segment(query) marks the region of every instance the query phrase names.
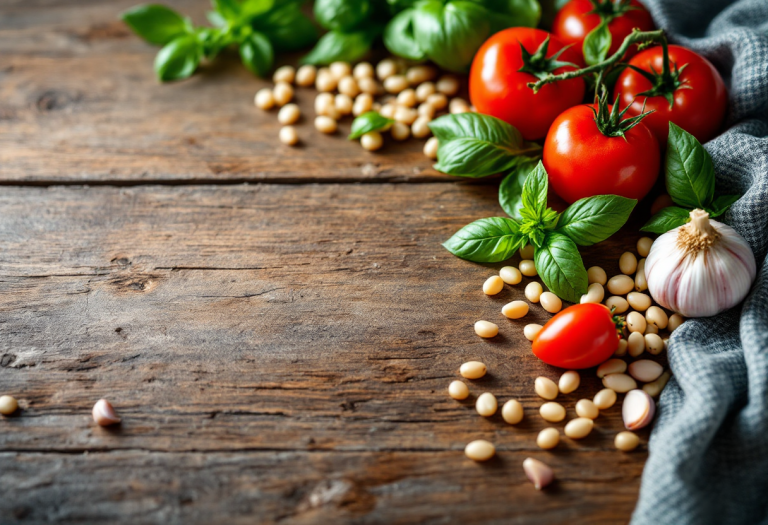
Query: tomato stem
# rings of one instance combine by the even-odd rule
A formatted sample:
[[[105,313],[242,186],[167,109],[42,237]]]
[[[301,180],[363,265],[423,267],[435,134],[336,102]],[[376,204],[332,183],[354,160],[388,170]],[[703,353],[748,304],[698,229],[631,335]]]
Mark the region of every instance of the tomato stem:
[[[568,71],[557,75],[549,74],[535,82],[528,83],[528,85],[536,94],[543,86],[548,84],[601,72],[608,69],[622,60],[631,46],[637,44],[642,44],[647,45],[651,43],[660,43],[666,47],[666,38],[663,30],[647,31],[641,31],[635,28],[632,33],[625,38],[622,44],[614,54],[602,62],[585,68],[572,71]]]

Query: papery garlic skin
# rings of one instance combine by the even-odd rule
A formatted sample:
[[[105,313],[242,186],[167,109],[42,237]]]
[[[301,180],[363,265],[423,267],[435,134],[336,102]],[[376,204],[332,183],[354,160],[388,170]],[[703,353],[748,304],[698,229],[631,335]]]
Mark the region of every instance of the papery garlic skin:
[[[645,263],[645,273],[649,293],[659,305],[687,317],[708,317],[713,316],[738,304],[746,297],[756,276],[756,261],[748,244],[733,228],[709,218],[708,214],[701,210],[693,210],[691,214],[691,222],[665,233],[654,242]],[[698,242],[690,242],[692,234],[698,236]]]

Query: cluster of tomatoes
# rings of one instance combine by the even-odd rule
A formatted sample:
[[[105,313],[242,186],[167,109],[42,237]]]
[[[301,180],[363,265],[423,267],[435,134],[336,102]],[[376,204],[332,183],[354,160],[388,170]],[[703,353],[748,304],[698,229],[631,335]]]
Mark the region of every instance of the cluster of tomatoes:
[[[673,122],[703,142],[714,138],[722,126],[727,108],[727,92],[721,76],[708,60],[689,49],[676,45],[652,47],[639,52],[631,47],[624,59],[628,64],[611,87],[621,109],[627,108],[626,117],[633,117],[652,110],[641,122],[624,133],[606,135],[598,127],[592,104],[583,104],[586,88],[585,80],[579,77],[544,85],[536,94],[528,85],[549,73],[556,75],[583,67],[582,43],[587,34],[601,23],[591,0],[571,0],[557,13],[551,33],[539,29],[511,28],[495,34],[478,51],[471,68],[469,86],[471,102],[479,112],[494,116],[515,126],[527,141],[543,141],[543,162],[555,192],[569,203],[591,195],[612,194],[641,200],[652,188],[660,172],[661,154],[666,146],[669,122]],[[631,7],[611,20],[608,27],[613,39],[609,54],[615,53],[634,27],[646,32],[655,29],[650,14],[638,1],[631,0]],[[534,54],[548,37],[549,41],[546,57],[551,59],[546,69],[537,72],[526,57]],[[664,48],[668,48],[668,61],[664,56]]]

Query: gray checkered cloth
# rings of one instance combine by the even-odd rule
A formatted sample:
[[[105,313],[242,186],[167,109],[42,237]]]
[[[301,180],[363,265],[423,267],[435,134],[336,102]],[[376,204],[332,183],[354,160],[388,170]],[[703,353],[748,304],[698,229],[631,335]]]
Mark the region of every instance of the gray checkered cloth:
[[[649,443],[650,455],[643,474],[640,497],[632,519],[632,525],[768,524],[768,264],[765,264],[768,246],[768,0],[641,0],[650,8],[657,26],[667,30],[671,41],[691,48],[707,57],[720,70],[729,86],[730,107],[726,133],[706,144],[715,164],[719,192],[744,195],[723,218],[749,242],[758,263],[758,276],[751,292],[743,304],[713,318],[687,321],[670,339],[669,360],[674,375],[660,398],[658,418]]]

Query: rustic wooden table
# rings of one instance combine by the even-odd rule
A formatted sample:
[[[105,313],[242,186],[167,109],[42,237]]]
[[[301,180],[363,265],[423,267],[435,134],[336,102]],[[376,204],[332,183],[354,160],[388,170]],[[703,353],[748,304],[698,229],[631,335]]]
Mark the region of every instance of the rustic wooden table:
[[[305,145],[293,150],[278,144],[276,118],[252,107],[252,95],[265,84],[238,66],[236,57],[224,57],[186,82],[158,86],[151,67],[155,50],[134,37],[116,17],[136,0],[6,0],[0,7],[0,183],[0,360],[0,392],[16,395],[22,408],[15,417],[0,418],[0,522],[207,523],[627,523],[635,502],[647,447],[626,455],[613,449],[613,436],[622,428],[619,405],[602,413],[591,436],[580,442],[565,440],[551,453],[537,449],[534,436],[544,425],[532,387],[535,376],[560,374],[532,356],[521,325],[549,317],[536,307],[523,322],[503,320],[499,307],[522,294],[522,286],[486,298],[480,285],[499,265],[474,265],[451,256],[439,244],[471,219],[502,214],[496,200],[497,182],[471,184],[435,173],[416,140],[372,155],[338,136],[320,136],[306,119],[299,129]],[[517,427],[476,415],[472,399],[483,390],[523,401],[527,418]],[[445,389],[464,360],[479,359],[489,364],[490,375],[471,385],[473,396],[464,403],[449,399]],[[583,250],[584,261],[618,273],[617,257],[639,238],[634,228],[597,247]],[[528,455],[553,465],[558,481],[546,491],[536,493],[520,467]],[[94,401],[108,397],[125,420],[116,428],[96,428],[89,414]],[[464,458],[464,444],[480,437],[495,442],[499,455],[485,465]],[[501,323],[501,335],[491,341],[478,339],[471,326],[479,317]],[[563,398],[571,417],[575,401],[601,388],[593,373],[586,373],[579,391]],[[205,1],[171,2],[201,22]],[[312,91],[300,89],[297,96],[306,116],[312,115]]]

